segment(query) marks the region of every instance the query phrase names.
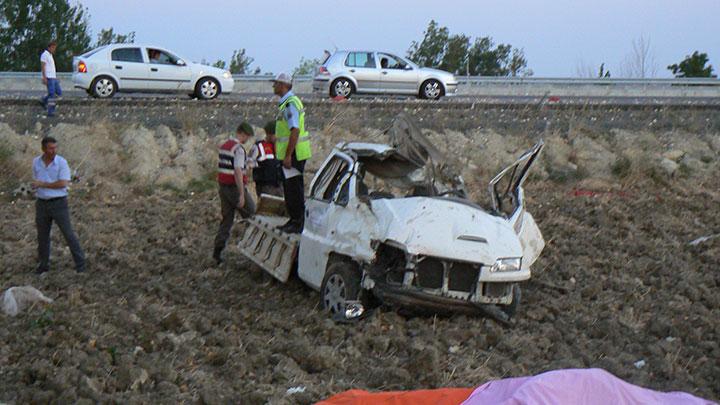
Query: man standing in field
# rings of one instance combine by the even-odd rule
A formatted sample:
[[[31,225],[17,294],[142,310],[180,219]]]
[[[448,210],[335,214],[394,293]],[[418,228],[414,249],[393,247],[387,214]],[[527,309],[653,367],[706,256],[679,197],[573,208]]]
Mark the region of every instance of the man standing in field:
[[[41,63],[42,81],[46,85],[48,93],[41,101],[45,109],[46,107],[48,117],[54,117],[56,106],[56,98],[61,96],[62,92],[56,73],[56,69],[54,60],[54,56],[57,46],[56,42],[52,41],[48,45],[46,49],[41,55],[40,59]]]
[[[289,233],[301,233],[304,225],[305,200],[304,193],[304,181],[303,177],[305,164],[312,154],[309,135],[305,128],[305,112],[301,100],[292,93],[292,79],[287,73],[280,73],[273,81],[274,94],[280,97],[276,122],[276,158],[282,162],[284,198],[290,220],[279,229]]]
[[[71,174],[67,161],[61,156],[57,154],[57,140],[51,137],[45,137],[41,142],[43,155],[36,157],[33,161],[33,181],[32,186],[36,191],[36,221],[38,240],[39,263],[36,270],[39,274],[49,271],[49,263],[51,242],[50,237],[52,224],[54,220],[60,229],[71,251],[77,273],[85,272],[85,256],[71,225],[67,199],[67,187],[71,179]]]
[[[238,127],[235,135],[223,143],[219,148],[218,179],[222,219],[214,243],[213,257],[217,264],[223,263],[222,252],[230,235],[235,216],[235,211],[238,210],[243,218],[248,218],[254,214],[256,209],[255,204],[246,186],[248,181],[247,172],[247,159],[245,150],[243,146],[253,134],[253,128],[248,122],[242,122]]]

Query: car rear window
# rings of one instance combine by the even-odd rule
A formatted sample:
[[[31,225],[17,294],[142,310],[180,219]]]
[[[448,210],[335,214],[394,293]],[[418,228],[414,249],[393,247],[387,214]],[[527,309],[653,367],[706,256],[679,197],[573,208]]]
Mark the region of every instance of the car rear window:
[[[345,65],[349,67],[372,68],[376,67],[374,55],[372,52],[352,52],[348,54],[345,63]]]
[[[112,51],[112,60],[115,61],[133,62],[142,63],[143,61],[142,52],[141,54],[140,48],[120,48]]]
[[[85,54],[81,55],[81,57],[88,58],[101,50],[105,48],[105,46],[102,46],[87,52]]]

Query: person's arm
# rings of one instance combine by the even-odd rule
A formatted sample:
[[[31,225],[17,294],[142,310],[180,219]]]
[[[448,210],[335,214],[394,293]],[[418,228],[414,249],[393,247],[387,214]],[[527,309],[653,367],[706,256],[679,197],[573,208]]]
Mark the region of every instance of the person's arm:
[[[32,185],[36,188],[59,189],[61,189],[67,187],[69,183],[69,181],[65,180],[58,180],[54,182],[50,183],[44,182],[38,180],[34,180]]]
[[[245,161],[245,152],[242,146],[240,144],[236,151],[234,159],[235,164],[234,169],[236,185],[239,192],[239,198],[237,208],[240,209],[245,206],[245,186],[243,180],[244,174],[244,170],[241,166]]]
[[[47,84],[46,69],[46,59],[44,55],[44,53],[41,58],[41,64],[42,80],[43,84]]]
[[[287,149],[285,157],[283,161],[283,165],[286,169],[290,169],[292,166],[292,156],[295,150],[299,137],[299,113],[293,104],[289,104],[286,109],[288,115],[287,119],[288,125],[290,128],[290,135]]]

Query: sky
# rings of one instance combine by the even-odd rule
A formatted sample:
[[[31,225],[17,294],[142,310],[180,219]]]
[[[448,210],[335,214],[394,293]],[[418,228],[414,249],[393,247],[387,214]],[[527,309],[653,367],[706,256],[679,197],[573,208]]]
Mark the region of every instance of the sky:
[[[239,1],[235,0],[172,1],[140,0],[78,0],[88,9],[93,39],[102,28],[112,27],[119,33],[136,32],[136,42],[163,46],[193,61],[229,60],[234,50],[242,48],[255,60],[251,68],[260,67],[263,72],[291,72],[302,58],[320,58],[325,50],[353,48],[375,49],[405,55],[413,40],[420,41],[431,18],[448,28],[451,34],[462,33],[472,37],[489,36],[497,43],[508,43],[523,50],[535,77],[577,77],[579,71],[596,70],[603,62],[615,77],[620,76],[622,63],[632,51],[632,43],[642,37],[649,41],[657,69],[657,77],[673,77],[666,67],[681,60],[696,50],[707,53],[716,73],[720,70],[720,0],[592,0],[564,0],[446,1],[370,0]]]

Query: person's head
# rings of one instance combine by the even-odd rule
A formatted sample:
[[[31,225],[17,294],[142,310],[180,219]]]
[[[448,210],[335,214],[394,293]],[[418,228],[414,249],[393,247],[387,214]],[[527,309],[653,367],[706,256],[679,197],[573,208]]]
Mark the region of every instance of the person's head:
[[[276,122],[274,121],[269,121],[264,127],[265,135],[265,139],[267,142],[274,143],[276,142],[275,130]]]
[[[240,143],[245,143],[248,139],[254,135],[254,132],[252,127],[248,122],[244,121],[236,128],[236,136]]]
[[[51,159],[54,158],[57,152],[57,140],[50,136],[42,138],[41,143],[42,151],[46,157]]]
[[[381,58],[381,68],[387,68],[388,66],[388,59],[386,58]]]
[[[273,88],[274,94],[281,97],[283,96],[292,89],[292,80],[291,76],[285,73],[279,73],[273,81]]]
[[[52,41],[48,43],[47,49],[48,51],[53,54],[55,53],[57,46],[57,45],[56,41]]]

